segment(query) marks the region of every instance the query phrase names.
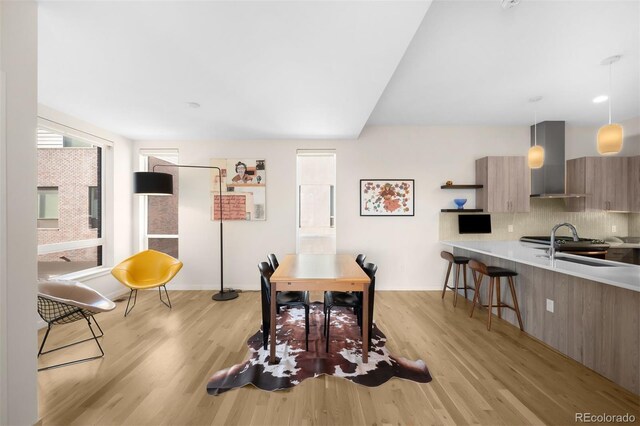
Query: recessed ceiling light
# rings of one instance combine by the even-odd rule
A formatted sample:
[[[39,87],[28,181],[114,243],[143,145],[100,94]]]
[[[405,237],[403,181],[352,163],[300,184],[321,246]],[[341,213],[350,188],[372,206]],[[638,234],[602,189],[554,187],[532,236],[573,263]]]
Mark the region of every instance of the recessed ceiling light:
[[[186,102],[187,106],[194,109],[200,108],[201,105],[199,103],[195,102]]]
[[[608,96],[606,95],[599,95],[592,99],[593,103],[600,103],[604,102],[608,100]]]

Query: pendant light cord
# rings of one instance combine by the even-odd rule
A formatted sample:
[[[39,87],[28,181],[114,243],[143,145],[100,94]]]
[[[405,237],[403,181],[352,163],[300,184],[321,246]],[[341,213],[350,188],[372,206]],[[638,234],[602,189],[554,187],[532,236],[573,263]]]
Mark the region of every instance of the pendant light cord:
[[[534,111],[534,146],[537,146],[537,112],[535,108]]]
[[[613,123],[612,122],[611,106],[612,100],[612,63],[610,63],[609,66],[609,124]]]

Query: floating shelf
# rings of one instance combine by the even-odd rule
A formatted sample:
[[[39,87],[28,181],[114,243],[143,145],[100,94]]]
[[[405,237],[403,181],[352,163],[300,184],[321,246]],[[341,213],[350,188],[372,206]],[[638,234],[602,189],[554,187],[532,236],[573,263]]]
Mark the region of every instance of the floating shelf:
[[[465,213],[474,213],[483,212],[483,210],[481,209],[441,209],[441,212],[446,212]]]
[[[483,185],[469,184],[467,185],[441,185],[440,189],[478,189],[483,188]]]

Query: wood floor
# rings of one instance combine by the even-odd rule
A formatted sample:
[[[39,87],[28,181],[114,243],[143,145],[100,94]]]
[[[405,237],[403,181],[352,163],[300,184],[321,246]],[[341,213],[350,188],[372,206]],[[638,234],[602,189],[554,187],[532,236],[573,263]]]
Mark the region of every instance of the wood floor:
[[[106,334],[102,339],[106,355],[104,359],[39,373],[40,414],[43,425],[95,424],[157,425],[161,424],[290,425],[326,424],[337,425],[375,424],[481,424],[486,425],[573,424],[576,412],[599,414],[631,414],[640,419],[639,397],[522,333],[510,324],[494,318],[491,332],[486,331],[486,310],[480,310],[471,320],[465,300],[459,297],[457,309],[452,307],[451,292],[442,302],[439,292],[376,292],[376,321],[388,339],[387,347],[394,354],[425,361],[433,377],[432,383],[422,384],[394,379],[377,388],[360,386],[348,381],[326,376],[307,380],[289,391],[267,392],[250,387],[234,390],[216,397],[206,394],[206,382],[213,372],[243,361],[247,353],[245,340],[260,327],[260,293],[245,292],[232,302],[213,302],[208,291],[171,291],[173,307],[171,312],[158,301],[156,292],[140,292],[137,305],[128,318],[122,318],[126,303],[119,303],[116,311],[96,316]],[[56,346],[88,335],[86,324],[76,323],[55,328],[47,343]],[[65,351],[43,356],[40,361],[41,366],[95,353],[95,344],[89,342]]]

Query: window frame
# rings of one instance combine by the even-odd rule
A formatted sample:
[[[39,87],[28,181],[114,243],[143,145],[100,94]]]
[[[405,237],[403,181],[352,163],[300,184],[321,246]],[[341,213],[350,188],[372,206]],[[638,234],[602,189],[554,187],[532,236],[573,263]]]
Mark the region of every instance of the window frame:
[[[100,184],[102,188],[100,200],[101,227],[101,235],[97,238],[45,244],[38,244],[37,255],[49,254],[63,251],[95,247],[101,247],[102,257],[102,264],[97,266],[56,276],[55,279],[68,279],[93,275],[110,268],[113,258],[111,239],[105,236],[112,236],[112,220],[111,215],[113,198],[112,189],[109,184],[113,171],[113,142],[109,140],[75,129],[42,117],[38,117],[37,128],[42,129],[85,142],[94,146],[101,148],[100,161]]]
[[[179,242],[179,234],[148,234],[148,203],[147,196],[140,196],[138,202],[138,246],[140,251],[148,249],[148,243],[149,239],[177,239]],[[152,149],[142,148],[138,150],[139,165],[138,170],[144,172],[148,171],[148,157],[155,157],[172,163],[179,164],[179,150],[176,148]]]

